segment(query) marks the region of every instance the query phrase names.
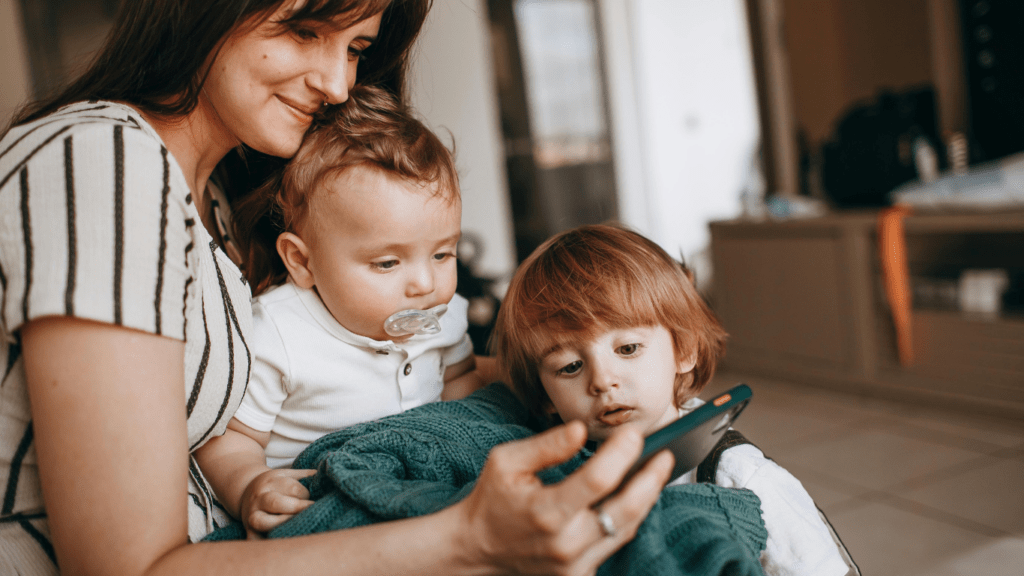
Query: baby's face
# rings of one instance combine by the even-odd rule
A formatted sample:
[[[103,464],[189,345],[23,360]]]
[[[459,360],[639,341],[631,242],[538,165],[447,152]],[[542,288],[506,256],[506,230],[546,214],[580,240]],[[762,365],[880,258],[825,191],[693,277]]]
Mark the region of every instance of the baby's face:
[[[359,166],[345,170],[339,177],[327,181],[328,189],[315,198],[303,233],[310,250],[309,268],[321,299],[338,322],[354,333],[380,340],[392,339],[384,331],[384,321],[395,312],[408,309],[427,309],[450,302],[456,290],[456,245],[460,237],[461,203],[437,196],[413,183],[371,167]]]
[[[674,401],[675,375],[693,370],[693,361],[678,359],[671,334],[663,325],[606,330],[576,342],[568,338],[560,340],[554,336],[538,367],[541,383],[563,421],[579,420],[586,424],[590,440],[605,440],[619,425],[637,428],[645,436],[673,421],[679,416]]]

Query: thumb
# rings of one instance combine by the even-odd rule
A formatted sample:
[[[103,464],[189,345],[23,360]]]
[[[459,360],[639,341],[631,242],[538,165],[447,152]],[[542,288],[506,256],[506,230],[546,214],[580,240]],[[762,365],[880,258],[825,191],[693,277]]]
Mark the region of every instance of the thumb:
[[[515,462],[522,471],[533,473],[563,462],[575,455],[583,446],[586,440],[586,427],[580,422],[575,421],[556,427],[529,438],[509,443],[500,447],[508,457],[508,461]]]

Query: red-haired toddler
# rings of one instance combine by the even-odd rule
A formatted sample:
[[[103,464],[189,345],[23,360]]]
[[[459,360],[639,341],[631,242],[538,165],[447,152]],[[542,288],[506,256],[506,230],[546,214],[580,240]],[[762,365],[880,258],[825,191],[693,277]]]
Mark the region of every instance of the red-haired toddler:
[[[549,239],[521,264],[512,280],[500,310],[492,343],[501,369],[535,415],[552,424],[580,419],[587,427],[590,440],[602,442],[618,427],[634,427],[646,436],[702,404],[697,397],[712,376],[724,350],[725,332],[695,289],[684,267],[651,240],[619,226],[597,225],[574,229]],[[851,568],[810,496],[797,479],[748,442],[724,450],[711,480],[719,486],[749,489],[760,498],[768,540],[760,559],[767,575],[842,576]],[[670,485],[697,482],[695,470],[671,481]]]

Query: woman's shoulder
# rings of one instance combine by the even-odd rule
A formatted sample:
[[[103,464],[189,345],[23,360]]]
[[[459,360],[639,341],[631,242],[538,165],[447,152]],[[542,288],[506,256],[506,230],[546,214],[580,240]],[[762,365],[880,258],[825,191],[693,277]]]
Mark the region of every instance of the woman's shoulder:
[[[90,147],[101,146],[105,143],[113,150],[121,142],[123,151],[130,155],[137,155],[160,151],[163,145],[159,136],[138,111],[122,103],[105,101],[89,101],[67,105],[50,114],[26,123],[12,127],[0,140],[0,178],[7,177],[9,172],[16,171],[34,159],[52,157],[46,152],[57,146],[62,152],[66,149],[72,152],[76,149],[75,140],[79,140],[78,148],[85,144]]]

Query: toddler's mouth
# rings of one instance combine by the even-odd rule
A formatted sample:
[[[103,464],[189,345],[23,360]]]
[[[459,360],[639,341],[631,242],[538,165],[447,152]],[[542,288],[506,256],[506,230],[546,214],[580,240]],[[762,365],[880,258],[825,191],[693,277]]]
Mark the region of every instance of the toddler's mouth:
[[[628,406],[620,405],[612,405],[602,411],[598,418],[599,421],[607,426],[618,426],[630,420],[634,414],[634,409]]]

